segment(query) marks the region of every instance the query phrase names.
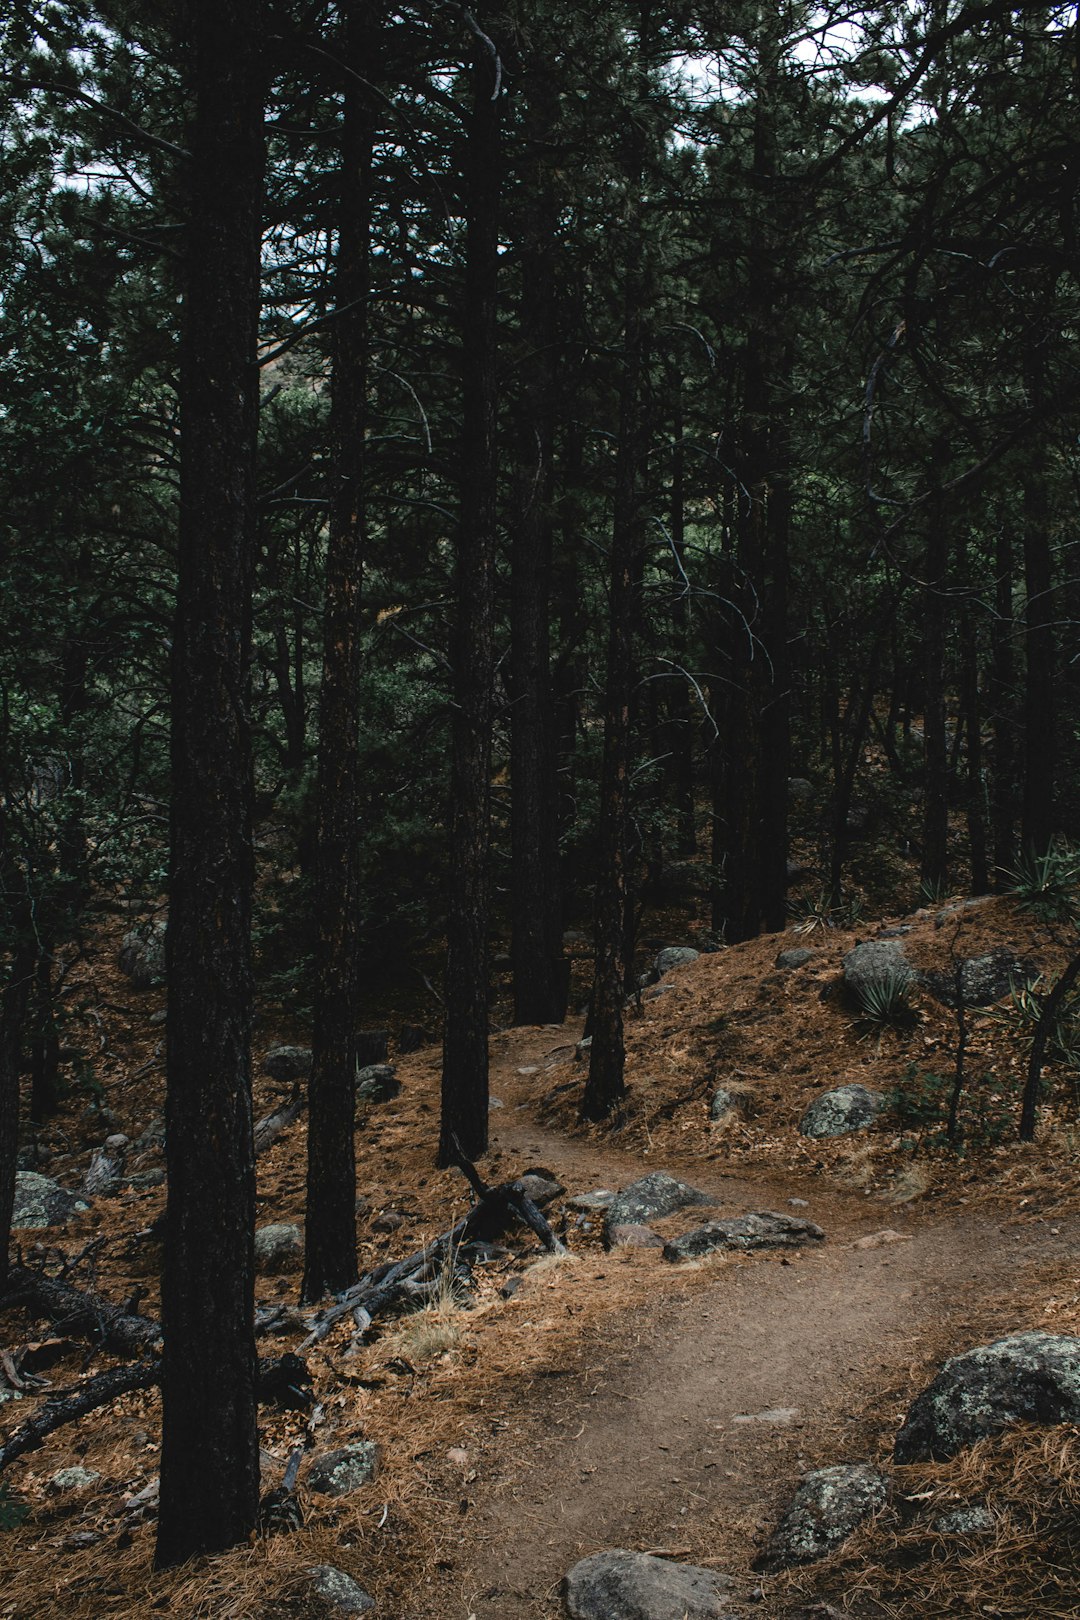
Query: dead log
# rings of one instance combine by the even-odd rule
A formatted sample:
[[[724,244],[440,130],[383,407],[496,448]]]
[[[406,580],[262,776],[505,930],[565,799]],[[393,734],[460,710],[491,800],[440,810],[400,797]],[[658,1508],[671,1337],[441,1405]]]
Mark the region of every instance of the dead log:
[[[304,1096],[298,1086],[287,1101],[255,1124],[253,1134],[255,1156],[257,1157],[267,1150],[300,1115],[305,1105]]]
[[[133,1365],[110,1369],[88,1379],[74,1388],[51,1397],[0,1446],[0,1471],[17,1458],[39,1447],[45,1438],[56,1430],[129,1393],[153,1387],[161,1380],[161,1359],[156,1356]],[[260,1360],[257,1375],[257,1392],[260,1403],[274,1400],[305,1409],[311,1405],[310,1373],[300,1356],[288,1353],[280,1357]]]
[[[79,1290],[64,1282],[21,1267],[9,1271],[9,1285],[0,1301],[0,1310],[24,1308],[39,1316],[44,1316],[65,1333],[84,1338],[121,1356],[146,1355],[161,1339],[161,1326],[149,1318],[128,1312],[92,1292]]]

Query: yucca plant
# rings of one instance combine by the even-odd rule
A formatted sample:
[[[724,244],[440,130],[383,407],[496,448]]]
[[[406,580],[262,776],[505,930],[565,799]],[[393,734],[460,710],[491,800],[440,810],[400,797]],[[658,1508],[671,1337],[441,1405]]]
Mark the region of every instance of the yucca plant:
[[[915,976],[906,964],[901,963],[884,971],[860,985],[856,993],[859,1010],[854,1026],[863,1034],[883,1033],[887,1029],[910,1029],[916,1021],[916,1012],[911,1000],[916,984]]]
[[[1080,851],[1061,839],[1043,853],[1025,852],[1014,870],[1006,874],[1010,882],[1011,891],[1022,907],[1038,919],[1043,921],[1080,920]]]

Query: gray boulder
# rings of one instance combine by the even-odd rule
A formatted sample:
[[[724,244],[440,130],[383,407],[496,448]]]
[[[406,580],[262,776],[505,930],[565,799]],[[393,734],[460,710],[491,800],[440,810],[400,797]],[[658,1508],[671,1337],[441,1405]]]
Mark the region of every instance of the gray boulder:
[[[661,978],[666,974],[674,969],[697,960],[700,954],[696,949],[690,947],[672,946],[661,949],[654,960],[654,970],[657,978]]]
[[[613,1550],[594,1554],[580,1561],[568,1572],[563,1583],[563,1600],[569,1620],[738,1620],[739,1613],[730,1602],[731,1578],[720,1573],[636,1552]]]
[[[360,1441],[321,1455],[314,1460],[307,1476],[307,1486],[310,1490],[334,1497],[349,1495],[375,1479],[378,1461],[378,1447],[374,1442]]]
[[[14,1229],[37,1229],[60,1225],[75,1214],[87,1211],[90,1206],[86,1201],[54,1181],[33,1171],[20,1171],[15,1176],[15,1195],[12,1223]]]
[[[317,1606],[327,1620],[350,1620],[354,1616],[370,1613],[375,1607],[374,1599],[351,1577],[335,1567],[328,1565],[316,1565],[308,1571],[310,1580],[309,1591]]]
[[[564,1193],[565,1189],[549,1171],[534,1168],[525,1172],[519,1179],[526,1197],[540,1209],[545,1208]]]
[[[778,969],[787,970],[797,970],[812,960],[815,954],[813,950],[801,947],[797,947],[780,952],[775,959],[775,965]]]
[[[899,1463],[948,1460],[963,1448],[1016,1422],[1050,1425],[1080,1423],[1080,1338],[1034,1331],[1004,1338],[951,1359],[927,1388],[915,1400],[896,1439],[893,1458]]]
[[[664,1244],[664,1258],[672,1263],[703,1256],[714,1251],[732,1249],[746,1251],[767,1248],[796,1248],[824,1240],[825,1235],[821,1228],[805,1218],[761,1211],[726,1220],[711,1222]]]
[[[657,1170],[620,1190],[608,1206],[606,1213],[607,1230],[619,1225],[647,1224],[650,1220],[663,1217],[683,1207],[694,1205],[710,1205],[715,1202],[709,1195],[682,1182],[662,1171]]]
[[[822,1094],[811,1103],[802,1116],[798,1129],[802,1135],[813,1138],[836,1137],[865,1129],[872,1125],[887,1105],[885,1097],[859,1084],[850,1084]]]
[[[293,1082],[307,1077],[310,1071],[312,1058],[311,1049],[303,1046],[283,1045],[270,1049],[266,1054],[263,1061],[263,1072],[277,1080],[285,1082]]]
[[[356,1095],[358,1100],[376,1103],[388,1101],[397,1097],[402,1089],[401,1083],[396,1079],[394,1068],[391,1064],[380,1063],[366,1066],[358,1069],[356,1077]]]
[[[845,956],[843,963],[843,986],[857,1001],[861,1001],[871,986],[885,982],[913,983],[917,977],[915,971],[905,955],[902,940],[878,939],[860,944]]]
[[[75,1465],[58,1470],[47,1482],[47,1489],[54,1494],[60,1494],[85,1490],[97,1482],[101,1477],[100,1472],[87,1469],[79,1465]]]
[[[146,989],[164,982],[166,969],[165,944],[167,925],[164,920],[130,931],[123,939],[118,958],[119,969],[130,978],[135,989]]]
[[[887,1498],[887,1483],[883,1476],[869,1465],[833,1465],[808,1473],[801,1481],[787,1513],[771,1537],[765,1552],[756,1566],[768,1573],[816,1561],[828,1555],[861,1524],[884,1506]]]
[[[1037,976],[1037,966],[1029,960],[1017,957],[1008,949],[997,949],[983,956],[964,959],[960,965],[960,987],[965,1005],[988,1006],[1007,995],[1014,984],[1027,981]],[[920,975],[921,982],[939,1001],[951,1007],[957,1004],[955,967],[948,970],[928,970]]]
[[[290,1223],[269,1223],[256,1229],[254,1236],[254,1251],[256,1270],[261,1274],[277,1272],[303,1255],[303,1238],[299,1227]]]

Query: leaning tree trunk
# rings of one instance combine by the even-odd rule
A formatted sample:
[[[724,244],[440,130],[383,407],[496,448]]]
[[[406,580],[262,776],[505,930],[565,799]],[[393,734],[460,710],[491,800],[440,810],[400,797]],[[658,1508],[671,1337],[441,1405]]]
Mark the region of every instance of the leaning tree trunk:
[[[311,1303],[327,1291],[341,1292],[357,1280],[354,1141],[357,1004],[360,986],[359,869],[360,774],[359,715],[361,664],[361,584],[364,544],[364,463],[368,330],[367,310],[371,164],[375,131],[369,94],[360,80],[371,75],[366,24],[354,8],[347,16],[345,54],[350,71],[344,86],[337,253],[334,274],[335,319],[331,400],[331,500],[325,588],[323,658],[320,703],[313,897],[317,928],[311,1070],[308,1088],[307,1178],[303,1299]]]
[[[497,448],[496,309],[498,257],[497,212],[499,185],[499,82],[502,67],[486,48],[487,41],[478,41],[473,72],[474,99],[469,121],[466,163],[467,256],[464,318],[462,335],[463,421],[461,456],[461,505],[455,586],[456,620],[453,644],[454,700],[451,777],[450,866],[439,1164],[445,1167],[463,1155],[471,1161],[486,1152],[488,1135],[488,1042],[489,784],[491,751]]]
[[[250,1079],[252,836],[252,790],[248,687],[255,524],[254,454],[258,403],[257,335],[263,166],[262,8],[253,0],[196,0],[191,9],[194,97],[181,362],[181,471],[178,598],[172,660],[172,787],[166,1104],[168,1200],[162,1294],[164,1341],[160,1511],[156,1558],[159,1568],[243,1541],[255,1527],[259,1499],[253,1249],[255,1187]]]

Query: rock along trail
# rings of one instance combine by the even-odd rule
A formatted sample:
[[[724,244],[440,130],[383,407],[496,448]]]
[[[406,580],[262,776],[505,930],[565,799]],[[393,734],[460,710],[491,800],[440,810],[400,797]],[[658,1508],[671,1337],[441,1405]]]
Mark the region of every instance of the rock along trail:
[[[492,1114],[493,1149],[509,1164],[546,1163],[576,1192],[621,1185],[661,1166],[714,1194],[724,1213],[784,1207],[792,1195],[809,1200],[802,1212],[826,1227],[828,1242],[812,1251],[731,1258],[691,1292],[672,1298],[662,1287],[601,1325],[587,1346],[585,1374],[539,1380],[523,1392],[513,1442],[502,1447],[494,1475],[476,1483],[455,1582],[475,1620],[549,1620],[560,1613],[558,1590],[562,1575],[579,1557],[608,1546],[667,1552],[729,1571],[755,1585],[747,1567],[806,1466],[868,1459],[865,1410],[894,1384],[908,1388],[908,1370],[931,1350],[960,1348],[988,1329],[986,1299],[996,1300],[988,1324],[995,1331],[1015,1328],[1007,1297],[1029,1266],[1065,1256],[1070,1236],[1018,1235],[995,1217],[913,1218],[817,1186],[719,1174],[711,1163],[665,1157],[662,1166],[599,1143],[548,1133],[519,1105],[528,1093],[508,1062],[494,1081],[504,1106]],[[905,1242],[872,1239],[889,1223],[903,1226]]]

